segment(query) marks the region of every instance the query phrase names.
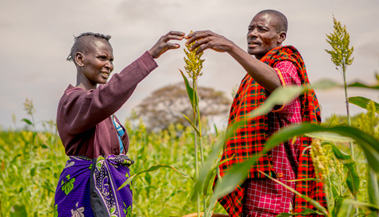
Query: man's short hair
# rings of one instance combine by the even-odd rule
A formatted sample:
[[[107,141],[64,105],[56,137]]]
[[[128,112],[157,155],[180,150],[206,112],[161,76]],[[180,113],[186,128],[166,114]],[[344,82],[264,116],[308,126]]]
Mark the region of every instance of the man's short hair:
[[[288,22],[286,16],[282,13],[278,11],[271,9],[265,9],[267,10],[263,10],[257,13],[257,15],[260,14],[268,14],[272,16],[274,16],[278,19],[279,23],[279,25],[277,27],[277,32],[283,31],[287,33],[288,26]]]
[[[89,38],[96,39],[105,39],[108,43],[111,37],[110,35],[105,35],[100,33],[86,32],[84,33],[83,33],[78,36],[74,36],[74,43],[68,56],[66,60],[70,61],[74,60],[76,52],[82,52],[84,53],[88,48],[88,43],[90,42]],[[75,61],[74,62],[76,65]]]

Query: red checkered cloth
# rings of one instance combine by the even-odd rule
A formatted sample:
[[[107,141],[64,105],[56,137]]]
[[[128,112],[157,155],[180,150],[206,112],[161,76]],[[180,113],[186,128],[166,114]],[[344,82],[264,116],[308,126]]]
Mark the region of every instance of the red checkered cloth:
[[[281,185],[267,178],[265,179],[250,179],[246,180],[246,192],[243,207],[243,213],[247,214],[247,216],[256,217],[262,216],[273,217],[283,212],[288,212],[292,207],[294,196],[294,194]],[[300,139],[296,139],[295,141],[287,142],[285,145],[281,144],[273,148],[271,152],[273,168],[277,176],[277,179],[290,187],[295,188],[295,183],[287,181],[296,179],[295,173],[287,156],[287,153],[292,156],[297,156],[300,146]],[[301,123],[301,106],[299,98],[296,98],[295,100],[285,105],[280,109],[269,113],[269,130],[271,135],[277,131],[282,127],[292,124]],[[277,72],[283,86],[296,85],[302,85],[296,69],[292,62],[288,61],[281,61],[276,64],[275,69]],[[292,158],[293,160],[293,164],[297,166],[297,157]]]
[[[251,120],[236,130],[233,136],[229,138],[225,145],[221,161],[227,160],[219,167],[221,176],[222,176],[235,164],[243,161],[262,150],[264,145],[270,134],[269,115],[262,115]],[[267,93],[265,89],[253,80],[251,76],[247,74],[242,81],[231,108],[229,120],[229,124],[244,118],[252,111],[264,103],[267,97]],[[309,82],[304,63],[300,54],[294,47],[290,46],[276,47],[269,52],[260,60],[274,68],[279,61],[291,61],[295,66],[297,71],[302,85],[307,85]],[[319,105],[314,91],[309,91],[298,97],[301,104],[301,112],[302,122],[317,123],[321,121]],[[297,171],[297,179],[311,178],[315,178],[314,170],[310,156],[308,151],[303,152],[304,149],[311,144],[311,139],[307,137],[300,137],[300,146]],[[238,217],[242,212],[242,204],[247,185],[243,184],[236,187],[235,191],[218,200],[228,212],[231,217]],[[262,171],[273,177],[277,177],[273,165],[272,153],[262,154],[255,165],[251,169],[248,175],[248,179],[259,179],[265,177],[258,171]],[[326,206],[325,194],[323,193],[322,183],[313,181],[302,181],[296,183],[296,190],[305,195],[319,201],[322,205]],[[309,203],[299,197],[295,197],[295,212],[299,212],[305,208],[313,208]]]

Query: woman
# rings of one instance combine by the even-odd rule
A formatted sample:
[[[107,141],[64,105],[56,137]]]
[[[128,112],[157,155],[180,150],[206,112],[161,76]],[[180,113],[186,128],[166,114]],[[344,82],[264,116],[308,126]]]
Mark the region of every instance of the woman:
[[[110,36],[94,33],[84,33],[74,38],[75,42],[67,59],[73,61],[77,70],[77,86],[69,85],[59,102],[57,116],[57,125],[59,134],[65,148],[66,153],[70,158],[61,174],[55,194],[55,206],[56,216],[131,216],[132,200],[132,193],[129,186],[117,190],[126,180],[130,175],[128,167],[133,163],[126,155],[129,147],[128,137],[124,128],[114,114],[128,99],[140,81],[144,79],[157,65],[154,60],[170,49],[178,49],[179,45],[170,40],[181,40],[185,37],[183,32],[171,31],[160,38],[152,48],[120,72],[107,81],[113,69],[113,50],[109,42]]]

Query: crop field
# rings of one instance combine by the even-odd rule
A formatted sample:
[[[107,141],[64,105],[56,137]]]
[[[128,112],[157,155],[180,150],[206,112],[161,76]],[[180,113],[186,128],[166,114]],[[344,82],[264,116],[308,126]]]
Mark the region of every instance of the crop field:
[[[31,130],[24,130],[18,131],[12,130],[0,132],[0,216],[4,217],[13,216],[54,216],[54,194],[58,179],[67,159],[62,144],[53,127],[45,132],[35,132]],[[130,147],[128,156],[136,162],[131,167],[132,173],[145,170],[154,165],[169,165],[181,172],[193,176],[195,167],[194,160],[193,132],[189,127],[185,128],[181,125],[170,125],[169,129],[156,133],[148,133],[142,121],[135,125],[127,121],[125,125],[130,137]],[[182,216],[186,214],[196,212],[196,202],[189,201],[194,184],[192,180],[171,169],[161,168],[155,171],[139,175],[133,181],[133,216]],[[343,198],[354,198],[345,181],[348,171],[341,162],[334,157],[333,152],[329,146],[324,147],[325,154],[324,165],[329,168],[327,178],[334,190]],[[357,200],[367,202],[369,198],[367,191],[367,163],[362,152],[356,147],[355,159],[360,180],[359,189],[356,194]],[[372,119],[369,114],[363,114],[352,121],[358,127],[364,129],[371,123],[377,130],[377,119]],[[205,156],[209,152],[212,145],[219,138],[213,133],[208,133],[203,139]],[[326,125],[333,126],[341,124],[345,121],[333,116]],[[342,151],[349,153],[348,147],[346,143],[335,143]],[[221,206],[217,204],[214,213],[226,213]],[[360,213],[367,213],[369,209],[361,208]],[[371,116],[375,114],[371,111]],[[376,138],[378,134],[376,129]]]
[[[17,131],[4,131],[0,133],[0,216],[54,216],[54,192],[61,172],[68,158],[65,154],[63,146],[58,136],[54,133],[55,129],[50,132],[34,132],[29,130]],[[128,156],[136,162],[130,167],[132,172],[141,171],[158,164],[169,165],[186,174],[194,174],[193,136],[191,130],[180,125],[171,125],[168,130],[157,133],[147,133],[142,121],[134,127],[129,123],[125,123],[130,137],[130,147]],[[188,199],[194,182],[190,179],[170,169],[162,168],[155,171],[138,176],[133,182],[133,216],[182,216],[186,214],[196,212],[196,204]],[[211,143],[214,138],[211,135],[204,139]],[[222,207],[218,206],[216,212],[223,213]],[[204,146],[209,151],[210,146]]]

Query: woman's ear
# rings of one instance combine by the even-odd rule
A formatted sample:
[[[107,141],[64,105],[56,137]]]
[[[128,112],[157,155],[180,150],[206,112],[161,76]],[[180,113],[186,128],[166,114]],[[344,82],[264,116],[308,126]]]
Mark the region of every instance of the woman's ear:
[[[84,66],[84,60],[83,62],[84,58],[84,54],[80,52],[77,52],[75,55],[74,62],[75,60],[76,65],[80,67]]]
[[[286,32],[282,31],[279,33],[278,44],[282,44],[286,38]]]

